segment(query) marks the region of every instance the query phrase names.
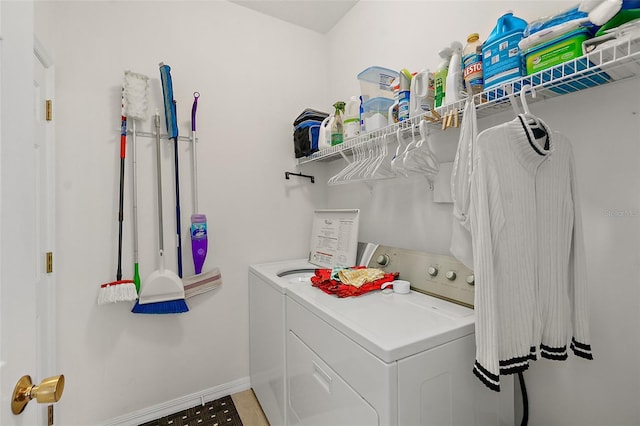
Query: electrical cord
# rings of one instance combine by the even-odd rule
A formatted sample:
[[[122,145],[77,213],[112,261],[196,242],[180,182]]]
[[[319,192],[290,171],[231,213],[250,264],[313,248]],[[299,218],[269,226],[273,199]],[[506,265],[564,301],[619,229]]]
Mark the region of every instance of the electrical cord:
[[[521,426],[527,426],[528,422],[528,414],[529,408],[527,392],[524,377],[522,372],[518,372],[518,377],[522,396],[523,406],[523,416]]]

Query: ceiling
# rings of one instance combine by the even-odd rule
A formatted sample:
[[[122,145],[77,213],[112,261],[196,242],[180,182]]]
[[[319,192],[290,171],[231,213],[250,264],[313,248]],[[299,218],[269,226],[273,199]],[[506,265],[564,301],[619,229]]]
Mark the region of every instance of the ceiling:
[[[231,2],[265,14],[290,23],[324,34],[328,32],[359,0],[228,0]]]

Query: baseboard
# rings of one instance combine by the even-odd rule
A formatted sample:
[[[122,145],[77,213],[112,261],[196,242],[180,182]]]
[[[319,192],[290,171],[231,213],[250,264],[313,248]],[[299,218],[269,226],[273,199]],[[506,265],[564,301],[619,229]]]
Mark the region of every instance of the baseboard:
[[[235,393],[244,391],[250,388],[250,381],[248,376],[234,381],[207,389],[185,396],[118,417],[112,419],[102,423],[102,426],[128,426],[137,425],[157,419],[198,405],[210,401]]]

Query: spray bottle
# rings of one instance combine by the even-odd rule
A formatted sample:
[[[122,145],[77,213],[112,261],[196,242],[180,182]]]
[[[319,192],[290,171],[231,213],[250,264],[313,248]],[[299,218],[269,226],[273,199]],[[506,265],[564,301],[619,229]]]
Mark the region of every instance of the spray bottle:
[[[446,81],[446,90],[444,102],[445,105],[460,101],[460,93],[463,89],[463,78],[462,71],[463,73],[461,57],[463,48],[461,43],[457,41],[451,42],[451,48],[452,54],[448,69]]]
[[[344,129],[343,118],[341,113],[344,113],[345,106],[345,102],[339,101],[333,104],[335,109],[334,118],[331,128],[331,147],[342,143],[344,138]]]
[[[205,214],[191,214],[191,227],[190,231],[191,235],[192,255],[194,264],[194,269],[196,274],[200,274],[206,258],[208,245],[207,228],[207,219]]]
[[[452,51],[450,47],[445,47],[438,53],[442,60],[438,65],[434,73],[434,106],[437,108],[443,105],[446,89],[446,82],[450,60],[452,55]]]

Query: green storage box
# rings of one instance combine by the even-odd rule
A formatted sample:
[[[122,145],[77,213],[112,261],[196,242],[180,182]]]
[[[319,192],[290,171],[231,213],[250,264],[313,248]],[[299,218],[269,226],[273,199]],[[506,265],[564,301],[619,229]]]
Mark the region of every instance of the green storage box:
[[[582,43],[589,38],[589,32],[585,29],[577,29],[550,41],[529,49],[525,53],[525,59],[527,74],[529,75],[574,59],[583,55],[582,48]]]

